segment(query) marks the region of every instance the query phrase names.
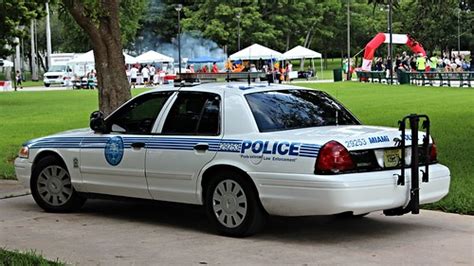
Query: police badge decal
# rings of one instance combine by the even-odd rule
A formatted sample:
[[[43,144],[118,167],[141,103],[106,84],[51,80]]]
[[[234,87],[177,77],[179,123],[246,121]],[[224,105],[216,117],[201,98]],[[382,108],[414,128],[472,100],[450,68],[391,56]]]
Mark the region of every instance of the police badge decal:
[[[113,166],[117,166],[121,161],[123,157],[124,150],[124,146],[122,138],[119,136],[114,136],[109,139],[105,147],[105,151],[104,152],[105,158],[108,163]]]

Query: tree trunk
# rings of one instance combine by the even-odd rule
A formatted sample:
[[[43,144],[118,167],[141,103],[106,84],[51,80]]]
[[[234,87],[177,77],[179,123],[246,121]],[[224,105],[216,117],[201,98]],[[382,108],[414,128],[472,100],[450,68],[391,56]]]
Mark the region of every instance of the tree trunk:
[[[119,23],[119,0],[100,0],[100,9],[105,11],[94,11],[96,12],[101,12],[97,17],[90,13],[91,11],[87,10],[81,0],[63,0],[63,2],[72,16],[78,24],[90,37],[94,53],[95,64],[99,94],[99,108],[105,115],[109,114],[129,99],[131,98],[130,85],[126,76],[125,69],[125,60],[122,52],[121,33]]]

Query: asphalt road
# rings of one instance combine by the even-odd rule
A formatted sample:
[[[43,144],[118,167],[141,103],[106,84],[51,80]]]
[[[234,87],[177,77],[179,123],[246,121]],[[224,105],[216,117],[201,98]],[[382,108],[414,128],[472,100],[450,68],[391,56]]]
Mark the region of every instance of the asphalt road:
[[[332,217],[318,217],[288,218],[272,217],[264,231],[253,237],[237,239],[214,235],[201,208],[195,206],[139,201],[127,201],[89,200],[80,213],[64,214],[46,213],[35,204],[31,195],[0,200],[0,246],[9,249],[36,250],[48,258],[83,265],[124,265],[177,264],[181,265],[200,264],[237,264],[241,265],[258,264],[290,264],[294,265],[333,264],[369,265],[373,264],[408,265],[472,265],[474,248],[474,217],[422,210],[420,215],[407,215],[400,217],[386,217],[379,213],[374,213],[365,218],[353,219],[344,219]]]

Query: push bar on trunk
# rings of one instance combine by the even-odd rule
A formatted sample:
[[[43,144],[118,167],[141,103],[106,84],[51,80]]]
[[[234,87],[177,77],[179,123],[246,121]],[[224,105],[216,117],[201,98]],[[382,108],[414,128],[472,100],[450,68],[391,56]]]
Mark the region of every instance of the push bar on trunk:
[[[398,215],[402,215],[410,212],[413,214],[419,214],[419,161],[418,132],[420,119],[423,121],[422,128],[426,130],[426,133],[423,139],[423,146],[425,161],[425,167],[424,172],[422,169],[422,182],[429,182],[429,176],[430,150],[429,144],[430,134],[430,121],[427,115],[410,114],[398,122],[401,133],[400,148],[401,146],[401,161],[400,165],[401,169],[401,173],[398,177],[397,181],[397,185],[404,186],[405,184],[405,174],[406,162],[405,158],[406,152],[406,141],[407,137],[406,132],[406,121],[408,120],[411,131],[411,162],[410,166],[411,170],[411,177],[410,200],[406,207],[402,207],[394,209],[386,210],[385,209],[384,214],[389,216]]]

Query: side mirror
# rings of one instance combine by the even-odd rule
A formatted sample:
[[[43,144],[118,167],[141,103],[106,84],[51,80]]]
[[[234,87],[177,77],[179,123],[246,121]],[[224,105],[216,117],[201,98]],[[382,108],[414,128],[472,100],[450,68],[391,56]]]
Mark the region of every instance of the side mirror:
[[[94,132],[99,133],[106,133],[106,125],[104,119],[104,114],[100,111],[95,111],[91,113],[90,118],[90,127]]]

